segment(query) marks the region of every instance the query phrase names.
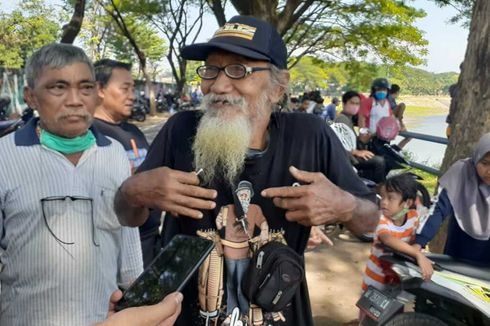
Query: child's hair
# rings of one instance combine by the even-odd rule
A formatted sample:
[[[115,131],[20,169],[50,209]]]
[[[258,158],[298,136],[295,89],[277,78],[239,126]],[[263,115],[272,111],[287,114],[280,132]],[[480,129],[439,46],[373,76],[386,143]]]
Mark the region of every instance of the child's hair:
[[[400,193],[403,201],[410,199],[415,200],[417,195],[417,187],[416,182],[413,176],[407,173],[403,173],[389,178],[381,185],[386,189],[387,192],[393,192]]]

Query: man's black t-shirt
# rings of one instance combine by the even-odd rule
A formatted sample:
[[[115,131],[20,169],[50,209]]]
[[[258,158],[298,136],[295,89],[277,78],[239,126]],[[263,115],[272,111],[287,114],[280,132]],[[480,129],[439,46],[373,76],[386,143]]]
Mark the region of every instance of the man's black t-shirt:
[[[271,230],[283,230],[287,244],[302,256],[309,236],[310,228],[299,224],[288,222],[284,216],[285,211],[274,206],[272,200],[260,197],[260,192],[268,187],[289,186],[296,182],[287,169],[292,165],[302,170],[324,173],[332,182],[341,188],[359,197],[374,200],[374,195],[365,186],[355,173],[339,140],[323,120],[315,116],[298,113],[273,113],[269,126],[269,147],[263,155],[246,164],[239,180],[249,180],[252,184],[255,195],[251,203],[260,206]],[[143,171],[162,166],[184,171],[194,171],[192,149],[192,144],[200,117],[202,113],[198,111],[185,111],[177,114],[168,120],[151,145],[147,158],[138,170]],[[173,217],[168,214],[164,226],[164,243],[168,242],[175,234],[181,233],[195,235],[198,230],[216,229],[215,220],[220,207],[233,203],[232,190],[223,183],[218,181],[212,187],[218,191],[216,210],[203,211],[204,217],[199,220],[183,217]],[[313,325],[307,287],[305,281],[294,299],[290,308],[284,311],[286,322],[278,322],[277,325]],[[195,278],[184,290],[184,304],[177,325],[201,325],[203,319],[198,317],[199,313],[197,296],[198,288]],[[325,300],[335,300],[335,298],[325,298]]]
[[[145,136],[137,126],[127,122],[122,122],[118,124],[111,123],[97,118],[95,118],[93,124],[94,127],[103,134],[112,138],[113,138],[121,143],[125,149],[132,168],[136,169],[141,165],[146,158],[149,146]],[[160,212],[155,211],[155,212],[151,214],[148,220],[140,228],[140,233],[143,237],[147,233],[154,232],[160,225]]]

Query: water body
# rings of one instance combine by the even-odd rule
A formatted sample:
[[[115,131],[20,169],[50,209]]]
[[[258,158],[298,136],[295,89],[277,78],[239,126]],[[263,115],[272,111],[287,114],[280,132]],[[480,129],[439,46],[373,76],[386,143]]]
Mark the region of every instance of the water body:
[[[439,166],[442,162],[444,156],[446,145],[440,144],[414,139],[413,138],[403,149],[412,153],[416,162],[432,166],[436,165]],[[446,137],[446,130],[447,124],[445,123],[446,115],[439,115],[437,116],[429,116],[406,121],[406,126],[409,131],[430,135],[442,137]],[[400,141],[403,137],[397,137],[396,142]]]

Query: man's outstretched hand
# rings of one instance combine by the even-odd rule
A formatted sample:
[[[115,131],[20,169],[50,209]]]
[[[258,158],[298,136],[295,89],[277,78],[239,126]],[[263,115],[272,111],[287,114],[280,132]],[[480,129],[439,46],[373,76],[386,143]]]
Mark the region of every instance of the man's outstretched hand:
[[[115,312],[115,305],[122,297],[122,292],[118,290],[111,294],[108,317],[105,321],[98,323],[93,326],[170,326],[174,324],[181,311],[181,305],[183,298],[182,294],[177,292],[168,295],[159,303],[154,305],[128,308],[118,312]]]
[[[285,216],[288,221],[295,222],[308,226],[336,223],[343,223],[351,220],[356,206],[356,200],[354,196],[338,187],[329,180],[323,173],[302,171],[292,166],[288,169],[293,177],[301,183],[302,185],[296,187],[292,186],[268,188],[261,192],[262,197],[272,198],[275,205],[286,210]]]

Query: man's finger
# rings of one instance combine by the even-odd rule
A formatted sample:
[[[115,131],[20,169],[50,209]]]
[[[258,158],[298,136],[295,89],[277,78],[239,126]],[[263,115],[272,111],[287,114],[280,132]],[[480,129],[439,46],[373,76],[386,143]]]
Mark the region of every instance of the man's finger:
[[[163,323],[159,324],[159,326],[173,326],[175,323],[181,312],[181,305],[179,305],[177,311],[171,317],[166,319]]]
[[[179,192],[180,193],[184,195],[198,198],[209,199],[215,199],[217,196],[217,191],[213,189],[209,189],[198,186],[192,185],[181,185],[181,188]]]
[[[273,200],[274,205],[279,208],[281,208],[287,210],[295,210],[304,209],[304,200],[301,198],[287,198],[275,197]]]
[[[197,219],[201,219],[203,218],[203,214],[201,211],[193,209],[178,205],[174,204],[169,206],[167,211],[172,212],[172,215],[177,216],[183,216],[192,218]]]
[[[290,186],[287,186],[283,187],[275,187],[264,189],[261,193],[262,196],[268,198],[280,197],[287,198],[297,198],[302,196],[306,193],[305,192],[304,186],[294,187]]]
[[[122,291],[118,290],[117,290],[113,292],[110,297],[109,308],[108,315],[112,315],[115,311],[115,307],[118,301],[122,298],[123,294]]]
[[[190,185],[199,185],[200,181],[196,173],[194,172],[187,172],[176,170],[172,170],[171,172],[173,176],[174,176],[176,180],[182,183]]]
[[[165,299],[155,306],[156,308],[161,309],[160,312],[159,325],[167,326],[174,325],[175,321],[179,315],[181,310],[181,304],[183,299],[183,295],[179,292],[176,292],[166,296]]]
[[[173,200],[174,203],[182,206],[185,207],[193,209],[200,209],[205,210],[214,209],[216,205],[217,204],[213,201],[206,200],[187,196],[180,195],[176,195]]]
[[[291,222],[298,222],[303,220],[307,220],[307,214],[305,211],[301,210],[295,210],[293,211],[287,211],[285,214],[286,219]]]
[[[318,180],[319,176],[319,173],[315,172],[311,172],[300,170],[293,166],[289,166],[289,170],[292,176],[299,181],[300,181],[307,184],[312,183],[317,180]]]
[[[318,230],[316,234],[321,240],[321,242],[327,245],[332,246],[334,245],[332,241],[330,240],[328,236],[327,236],[320,230]]]

